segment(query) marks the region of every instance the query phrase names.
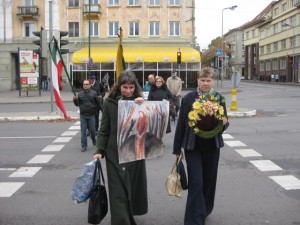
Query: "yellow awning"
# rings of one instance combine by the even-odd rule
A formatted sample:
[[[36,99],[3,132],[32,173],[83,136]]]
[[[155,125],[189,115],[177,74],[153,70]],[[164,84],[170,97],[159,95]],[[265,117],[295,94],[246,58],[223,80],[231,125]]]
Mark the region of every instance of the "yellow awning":
[[[165,47],[161,46],[157,47],[143,46],[123,46],[123,52],[124,58],[126,63],[147,62],[177,62],[177,55],[178,47]],[[113,47],[91,47],[91,57],[94,63],[104,63],[115,62],[117,53],[117,46]],[[191,47],[180,47],[181,55],[181,61],[184,62],[191,62],[189,63],[201,62],[200,53],[196,50]],[[83,48],[73,53],[72,59],[72,63],[76,64],[87,63],[88,61],[88,48]]]

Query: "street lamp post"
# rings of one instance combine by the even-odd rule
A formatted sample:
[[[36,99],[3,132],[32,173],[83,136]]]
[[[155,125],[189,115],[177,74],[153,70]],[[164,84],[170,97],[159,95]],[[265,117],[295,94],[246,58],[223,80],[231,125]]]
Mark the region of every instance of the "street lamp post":
[[[223,34],[223,16],[224,10],[231,9],[229,10],[233,10],[238,7],[236,6],[238,5],[233,5],[235,6],[227,7],[222,9],[222,44],[221,42],[222,46],[221,45],[222,49],[222,59],[221,74],[221,85],[222,87],[223,76],[224,70],[223,72],[224,68],[225,59],[224,55],[225,57],[224,50],[224,44],[223,37],[224,39]]]

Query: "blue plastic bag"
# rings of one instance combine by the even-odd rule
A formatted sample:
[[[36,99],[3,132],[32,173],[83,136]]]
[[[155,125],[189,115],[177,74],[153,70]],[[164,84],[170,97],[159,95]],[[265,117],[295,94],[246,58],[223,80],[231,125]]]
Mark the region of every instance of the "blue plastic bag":
[[[94,160],[90,162],[85,164],[83,169],[81,172],[81,173],[76,179],[72,188],[71,194],[72,200],[76,203],[81,203],[88,200],[90,196],[90,192],[92,188],[93,182],[93,177],[95,168],[96,160]]]

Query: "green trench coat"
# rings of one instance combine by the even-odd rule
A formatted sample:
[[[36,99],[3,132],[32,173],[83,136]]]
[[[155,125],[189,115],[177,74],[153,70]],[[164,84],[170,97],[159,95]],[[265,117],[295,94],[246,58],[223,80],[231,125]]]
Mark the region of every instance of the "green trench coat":
[[[146,214],[148,210],[147,187],[146,167],[145,160],[141,160],[132,162],[119,164],[117,144],[117,129],[118,107],[118,102],[114,99],[105,99],[103,106],[103,110],[100,130],[98,133],[97,140],[96,153],[104,154],[106,161],[108,184],[111,218],[111,225],[134,225],[136,224],[132,215],[141,215]]]

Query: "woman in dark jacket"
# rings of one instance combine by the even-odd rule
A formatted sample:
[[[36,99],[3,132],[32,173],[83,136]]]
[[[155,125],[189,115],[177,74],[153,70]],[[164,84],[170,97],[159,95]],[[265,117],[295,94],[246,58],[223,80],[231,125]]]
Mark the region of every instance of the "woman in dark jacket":
[[[220,148],[224,146],[222,135],[222,133],[229,125],[227,118],[227,114],[225,102],[223,101],[224,97],[217,92],[213,90],[213,81],[214,69],[206,67],[199,72],[197,80],[198,86],[196,90],[190,92],[184,96],[181,103],[181,107],[174,137],[173,152],[178,158],[181,153],[181,148],[184,149],[187,166],[188,176],[188,194],[185,212],[184,225],[204,225],[206,217],[212,212],[214,205],[218,166],[220,152]],[[197,135],[192,128],[189,127],[188,122],[188,113],[192,110],[192,106],[195,100],[206,95],[208,93],[212,93],[215,98],[220,100],[220,104],[224,110],[224,114],[226,117],[223,121],[222,131],[218,133],[213,138],[203,138]]]
[[[153,101],[157,101],[168,100],[174,102],[174,98],[172,94],[167,87],[163,78],[158,76],[157,75],[154,83],[151,87],[148,97],[148,100]],[[168,123],[166,133],[170,133],[171,131],[170,118],[169,116]]]
[[[144,100],[141,94],[141,90],[134,73],[127,71],[121,72],[121,74],[104,103],[100,130],[99,130],[97,138],[96,152],[94,156],[94,159],[106,158],[106,162],[108,182],[110,206],[111,218],[111,225],[136,225],[135,221],[133,216],[146,214],[148,210],[147,187],[145,160],[141,160],[119,164],[117,140],[118,112],[118,102],[120,99],[125,100],[133,100],[140,105]]]

